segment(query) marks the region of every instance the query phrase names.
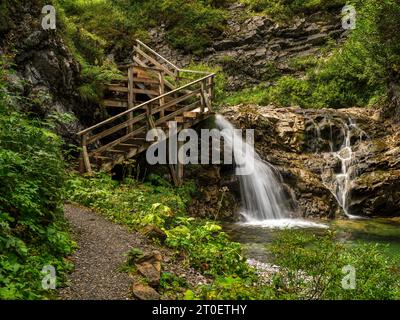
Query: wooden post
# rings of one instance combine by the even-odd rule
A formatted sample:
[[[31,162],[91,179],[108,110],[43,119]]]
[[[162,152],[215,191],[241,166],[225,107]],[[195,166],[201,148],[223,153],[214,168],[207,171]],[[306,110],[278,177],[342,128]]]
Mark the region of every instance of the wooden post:
[[[213,76],[207,79],[209,88],[208,93],[210,100],[211,102],[214,98],[214,89],[213,91],[214,87],[214,78]]]
[[[130,66],[128,69],[128,103],[127,108],[129,109],[133,107],[134,105],[134,95],[135,95],[133,91],[134,87],[133,76],[133,66]],[[133,126],[131,123],[127,128],[127,133],[129,133],[133,131]],[[129,121],[130,120],[133,118],[132,112],[129,112],[127,117]]]
[[[204,80],[202,81],[201,82],[201,99],[200,114],[202,115],[204,112],[204,108],[206,103],[205,98],[205,88],[206,88]]]
[[[82,139],[82,156],[85,169],[86,172],[91,173],[92,171],[90,161],[88,154],[87,147],[87,136],[88,135],[84,134],[81,139]]]
[[[163,71],[160,70],[158,74],[159,78],[159,95],[163,95],[165,92],[164,74]],[[162,98],[158,100],[161,108],[165,103],[165,99],[164,98]],[[164,109],[163,108],[160,112],[160,118],[164,117],[165,111],[164,113]]]
[[[178,184],[178,186],[181,186],[183,183],[184,168],[182,167],[184,166],[179,159],[179,157],[180,151],[183,145],[183,142],[178,140],[177,147],[178,160],[177,163],[176,168],[177,166],[176,173]]]

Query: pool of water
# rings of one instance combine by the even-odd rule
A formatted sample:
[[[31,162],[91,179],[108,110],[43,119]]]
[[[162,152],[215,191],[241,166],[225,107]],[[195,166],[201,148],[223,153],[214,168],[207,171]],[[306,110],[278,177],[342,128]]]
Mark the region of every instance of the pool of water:
[[[346,220],[323,221],[301,220],[284,220],[278,221],[274,220],[259,222],[255,221],[244,223],[227,223],[223,225],[225,231],[230,237],[234,241],[242,243],[248,257],[258,260],[262,262],[266,262],[270,260],[269,254],[266,245],[271,243],[277,238],[284,228],[296,230],[300,229],[317,235],[323,235],[330,230],[337,231],[336,241],[344,241],[350,243],[379,243],[387,246],[381,249],[387,256],[400,259],[400,217],[398,218],[390,218]]]

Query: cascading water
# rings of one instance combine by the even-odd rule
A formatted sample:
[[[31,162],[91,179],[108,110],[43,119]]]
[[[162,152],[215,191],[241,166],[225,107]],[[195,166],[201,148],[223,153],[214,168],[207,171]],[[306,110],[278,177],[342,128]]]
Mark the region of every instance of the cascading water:
[[[242,136],[236,132],[234,126],[222,116],[217,115],[216,120],[216,124],[222,132],[224,139],[225,147],[231,148],[236,164],[247,174],[238,175],[241,188],[241,192],[244,209],[242,214],[247,221],[259,221],[289,218],[290,214],[285,205],[287,201],[283,192],[279,179],[279,175],[273,166],[263,161],[251,145],[243,141]]]
[[[349,193],[351,189],[352,180],[355,178],[356,173],[353,166],[355,159],[355,154],[353,150],[352,139],[358,132],[360,135],[358,140],[362,140],[362,138],[365,133],[357,127],[356,123],[350,118],[346,121],[348,122],[342,121],[341,135],[343,136],[343,141],[340,147],[336,151],[333,142],[332,127],[331,130],[331,143],[330,141],[331,154],[340,161],[340,172],[334,174],[330,189],[331,189],[338,203],[343,210],[346,216],[350,218],[357,218],[359,217],[349,214]]]
[[[335,194],[338,202],[347,216],[350,216],[348,209],[348,197],[351,185],[352,176],[351,165],[353,161],[354,157],[351,143],[352,129],[357,126],[349,118],[349,124],[345,123],[343,132],[344,140],[342,145],[339,151],[335,152],[332,151],[335,157],[340,160],[341,164],[341,172],[335,175]]]

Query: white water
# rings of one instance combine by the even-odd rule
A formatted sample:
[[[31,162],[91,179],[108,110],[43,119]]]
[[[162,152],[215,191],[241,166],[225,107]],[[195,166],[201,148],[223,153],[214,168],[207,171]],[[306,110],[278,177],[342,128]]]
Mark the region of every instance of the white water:
[[[256,222],[261,224],[274,219],[282,219],[289,218],[290,214],[285,205],[287,201],[283,192],[279,179],[279,175],[273,166],[263,161],[251,145],[243,141],[242,137],[235,129],[231,123],[221,116],[217,114],[216,119],[216,123],[218,127],[222,132],[225,146],[232,149],[236,165],[240,169],[242,169],[249,174],[238,175],[241,189],[242,200],[244,208],[242,214],[247,223],[252,223]]]
[[[329,228],[329,226],[325,224],[299,219],[282,219],[266,220],[260,221],[249,219],[242,225],[254,226],[271,229],[289,229],[296,228],[294,229],[303,228]]]
[[[333,143],[331,143],[331,154],[340,161],[341,167],[341,171],[334,175],[333,188],[333,193],[346,216],[351,219],[356,219],[360,217],[349,214],[349,202],[350,198],[349,195],[351,188],[353,179],[355,178],[356,174],[353,169],[353,166],[356,159],[351,140],[357,133],[361,133],[359,139],[361,140],[364,133],[359,129],[354,121],[350,117],[347,123],[343,121],[342,134],[344,138],[341,147],[336,151],[334,150]]]

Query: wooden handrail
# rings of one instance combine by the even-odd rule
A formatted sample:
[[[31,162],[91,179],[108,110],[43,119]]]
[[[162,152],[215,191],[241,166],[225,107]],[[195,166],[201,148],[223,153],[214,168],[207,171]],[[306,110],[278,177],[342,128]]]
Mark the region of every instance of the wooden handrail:
[[[156,97],[136,106],[116,115],[88,128],[81,131],[77,134],[80,136],[84,135],[96,129],[114,121],[115,120],[127,115],[132,112],[141,109],[149,104],[160,100],[161,99],[171,95],[187,88],[198,83],[215,76],[215,73],[211,73],[206,76],[189,83],[183,86],[178,88]]]
[[[203,71],[192,70],[186,69],[182,69],[178,67],[167,59],[146,45],[142,42],[140,40],[136,39],[136,41],[137,43],[145,48],[159,58],[169,65],[178,72],[192,73],[199,74],[210,74],[209,72]]]
[[[152,49],[142,42],[140,40],[136,39],[136,43],[137,43],[145,48],[156,56],[162,60],[166,63],[170,65],[171,67],[177,71],[179,71],[179,68],[174,64],[162,56]]]

